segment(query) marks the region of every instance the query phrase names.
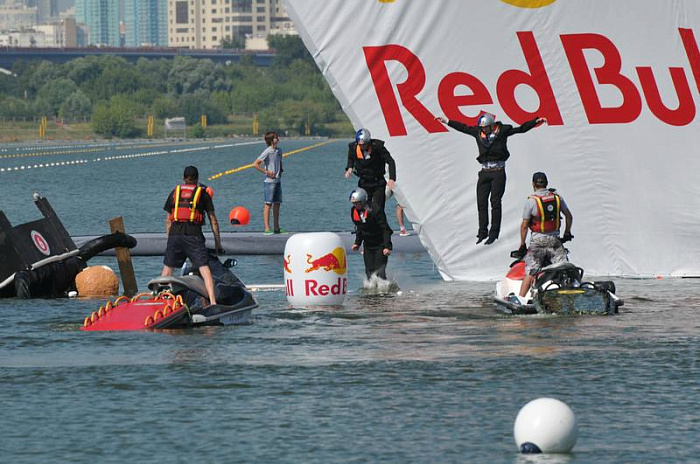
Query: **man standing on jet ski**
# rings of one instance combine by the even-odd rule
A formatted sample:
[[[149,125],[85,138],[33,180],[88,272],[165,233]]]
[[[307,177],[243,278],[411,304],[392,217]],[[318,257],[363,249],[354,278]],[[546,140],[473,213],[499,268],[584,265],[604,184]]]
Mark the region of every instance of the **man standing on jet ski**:
[[[534,192],[527,200],[523,210],[520,232],[521,241],[519,251],[521,255],[525,254],[526,274],[519,293],[521,297],[525,297],[533,282],[536,274],[546,265],[567,262],[567,252],[561,244],[572,239],[571,229],[573,220],[573,216],[563,198],[553,189],[547,189],[548,180],[544,172],[534,172],[532,179],[532,184]],[[560,220],[563,213],[566,221],[565,230],[562,239],[559,238],[561,224]],[[531,232],[530,245],[529,250],[526,245],[526,241],[528,230]]]
[[[374,273],[386,281],[386,267],[388,263],[388,258],[392,251],[391,236],[393,232],[389,226],[383,209],[376,209],[368,204],[368,194],[363,188],[357,188],[350,194],[350,201],[353,205],[351,209],[351,217],[356,227],[355,241],[351,249],[357,252],[364,242],[364,250],[363,255],[365,266],[366,275],[369,280]]]
[[[348,156],[345,174],[346,179],[354,172],[359,177],[358,186],[366,191],[373,210],[384,212],[386,196],[385,189],[386,185],[393,191],[396,178],[396,166],[394,160],[385,146],[384,141],[376,139],[372,139],[369,130],[362,128],[356,132],[355,142],[349,144]],[[387,164],[389,168],[389,180],[384,179]]]
[[[164,206],[166,213],[166,231],[168,238],[164,260],[164,265],[161,276],[172,276],[174,268],[180,268],[188,257],[192,263],[193,267],[198,268],[205,284],[211,305],[217,305],[214,282],[208,263],[209,259],[205,244],[205,238],[202,232],[202,227],[205,221],[204,216],[205,211],[209,217],[217,251],[222,250],[218,221],[215,215],[213,202],[205,187],[198,183],[198,169],[193,166],[187,166],[183,173],[184,184],[176,187],[169,195]]]
[[[514,134],[524,133],[543,123],[547,123],[546,118],[536,118],[517,127],[496,121],[494,115],[482,111],[477,118],[477,126],[470,126],[454,120],[449,120],[444,117],[436,117],[439,121],[459,131],[470,135],[476,139],[479,152],[477,160],[483,167],[479,172],[476,191],[479,223],[479,227],[477,235],[477,245],[487,238],[485,245],[490,245],[499,238],[502,214],[501,200],[505,191],[506,181],[505,164],[510,155],[507,146],[508,137]],[[489,195],[491,206],[491,227],[489,231],[488,203]]]

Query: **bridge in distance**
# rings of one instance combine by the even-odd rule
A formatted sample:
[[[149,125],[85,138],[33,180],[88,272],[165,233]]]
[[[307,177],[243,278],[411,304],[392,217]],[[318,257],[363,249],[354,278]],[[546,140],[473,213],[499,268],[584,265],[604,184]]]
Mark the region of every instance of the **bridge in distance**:
[[[227,64],[236,63],[244,56],[250,56],[255,66],[269,66],[276,54],[272,52],[254,52],[242,50],[226,49],[197,50],[177,48],[120,48],[100,47],[78,48],[33,48],[11,47],[0,47],[0,68],[11,70],[15,61],[22,60],[26,61],[43,60],[58,64],[65,63],[79,57],[112,55],[122,57],[131,62],[136,61],[140,58],[155,59],[172,59],[177,56],[188,56],[194,58],[209,59],[217,63]]]

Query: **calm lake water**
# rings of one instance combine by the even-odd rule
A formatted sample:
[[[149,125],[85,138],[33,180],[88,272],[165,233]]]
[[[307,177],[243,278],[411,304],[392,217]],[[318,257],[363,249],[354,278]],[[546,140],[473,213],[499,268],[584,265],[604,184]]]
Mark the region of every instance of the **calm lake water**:
[[[502,316],[490,303],[494,282],[443,283],[427,254],[392,255],[388,272],[403,290],[401,295],[367,296],[360,292],[363,270],[360,256],[352,253],[347,264],[351,291],[342,309],[299,310],[290,308],[282,291],[256,292],[260,305],[250,326],[142,333],[83,333],[78,330],[84,318],[103,302],[86,299],[36,300],[1,300],[0,350],[0,454],[2,462],[206,462],[237,462],[604,463],[700,462],[700,331],[698,279],[616,280],[618,293],[626,302],[616,317]],[[259,141],[232,141],[166,145],[84,146],[56,149],[9,149],[0,152],[0,207],[15,225],[41,217],[30,197],[35,190],[48,198],[72,236],[109,233],[108,218],[123,216],[128,233],[163,231],[165,197],[181,177],[183,166],[194,163],[204,177],[251,163],[264,147]],[[347,196],[354,183],[343,178],[347,142],[339,141],[286,157],[281,226],[292,231],[350,230]],[[572,455],[530,457],[517,454],[512,427],[519,409],[532,399],[547,396],[560,399],[573,408],[579,422],[579,439]],[[248,230],[261,230],[262,189],[260,173],[249,169],[208,182],[215,190],[215,204],[223,230],[232,230],[225,220],[232,206],[245,205],[253,216]],[[282,284],[282,256],[241,256],[235,272],[247,284]],[[160,271],[161,258],[137,257],[133,260],[140,289]],[[318,142],[282,140],[282,148],[289,152]],[[89,262],[117,267],[113,257],[98,257]]]

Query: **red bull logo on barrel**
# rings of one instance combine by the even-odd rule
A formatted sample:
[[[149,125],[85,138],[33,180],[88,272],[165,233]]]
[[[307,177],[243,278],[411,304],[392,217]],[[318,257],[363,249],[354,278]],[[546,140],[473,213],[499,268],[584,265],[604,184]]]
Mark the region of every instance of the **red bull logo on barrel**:
[[[321,269],[327,272],[333,271],[340,275],[346,273],[346,254],[344,248],[338,247],[331,252],[314,259],[311,254],[307,254],[307,263],[311,266],[305,270],[305,273],[309,273]]]

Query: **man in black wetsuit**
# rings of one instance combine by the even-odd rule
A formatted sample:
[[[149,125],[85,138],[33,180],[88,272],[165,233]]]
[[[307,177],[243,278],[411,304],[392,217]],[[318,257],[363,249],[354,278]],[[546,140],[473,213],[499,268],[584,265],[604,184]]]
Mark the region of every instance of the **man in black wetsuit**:
[[[395,162],[385,146],[384,141],[371,138],[370,132],[363,128],[357,131],[355,141],[349,144],[348,156],[345,174],[346,179],[354,172],[359,177],[358,186],[366,191],[373,210],[379,210],[384,211],[386,196],[385,189],[386,185],[393,191],[396,178],[396,169]],[[389,168],[389,181],[384,178],[387,164]]]
[[[548,121],[544,118],[536,118],[516,127],[495,120],[495,116],[482,111],[477,119],[477,126],[470,126],[455,120],[449,120],[444,117],[437,117],[436,119],[459,131],[470,135],[476,139],[479,152],[477,160],[482,166],[478,179],[476,191],[479,222],[479,227],[477,235],[477,244],[486,239],[485,245],[490,245],[499,237],[502,213],[501,200],[505,191],[506,181],[505,164],[510,155],[507,146],[508,137],[514,134],[524,133],[541,124]],[[489,231],[488,205],[489,195],[491,204],[491,227]]]
[[[363,255],[365,266],[366,275],[369,280],[374,273],[386,281],[386,267],[388,263],[388,257],[392,251],[391,235],[393,231],[388,225],[384,211],[379,209],[374,209],[369,205],[367,192],[361,188],[357,188],[350,194],[350,200],[353,205],[351,209],[351,217],[356,227],[356,235],[352,250],[357,252],[364,243],[364,251]]]

